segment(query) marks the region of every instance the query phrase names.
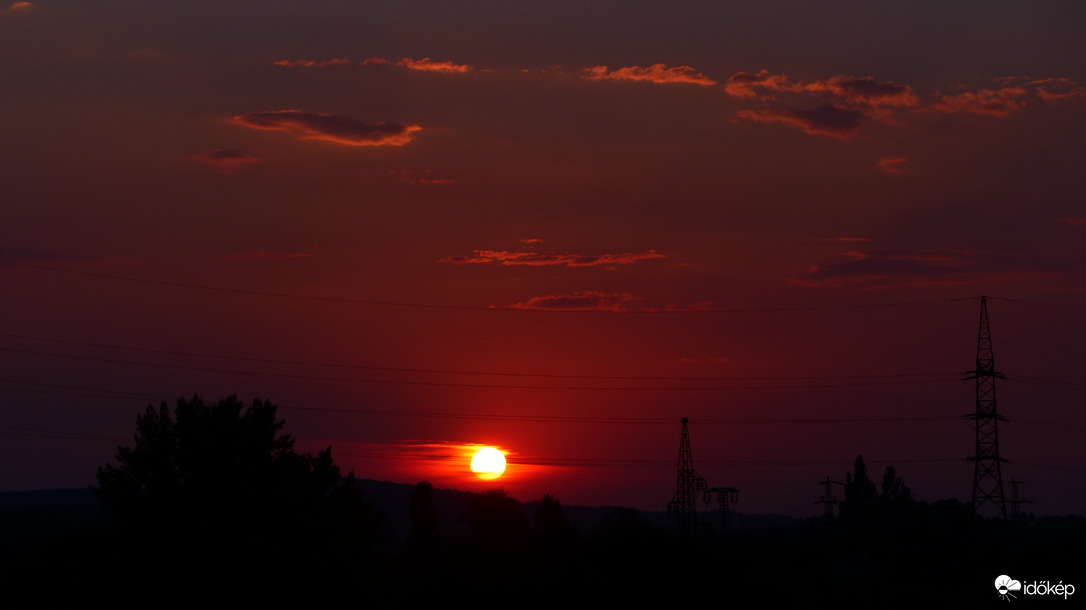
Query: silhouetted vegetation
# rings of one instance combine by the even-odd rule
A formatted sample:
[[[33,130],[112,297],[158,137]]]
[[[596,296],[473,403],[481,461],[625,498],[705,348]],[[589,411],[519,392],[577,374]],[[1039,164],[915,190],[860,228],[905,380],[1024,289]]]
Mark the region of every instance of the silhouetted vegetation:
[[[361,600],[391,603],[469,599],[527,600],[530,606],[570,599],[589,591],[612,602],[659,599],[691,586],[723,592],[728,603],[746,606],[810,604],[815,598],[850,607],[976,606],[997,601],[991,581],[1000,573],[1077,583],[1080,575],[1073,572],[1086,548],[1086,518],[1022,516],[1010,523],[978,518],[969,505],[953,500],[918,502],[893,466],[886,467],[877,486],[861,456],[846,475],[845,498],[838,518],[772,519],[748,516],[726,536],[682,537],[661,513],[565,506],[552,493],[524,505],[500,489],[474,493],[435,489],[425,480],[413,486],[364,481],[369,497],[379,497],[396,528],[378,543],[375,509],[359,495],[363,483],[340,477],[328,449],[315,456],[297,455],[272,405],[258,400],[247,409],[232,397],[211,405],[197,399],[178,402],[178,409],[149,409],[138,418],[135,445],[118,450],[117,464],[100,469],[100,495],[114,521],[108,528],[90,503],[32,513],[21,507],[0,507],[0,531],[8,545],[0,548],[0,583],[9,586],[60,586],[82,590],[104,582],[126,590],[174,596],[179,589],[197,594],[230,590],[268,598],[292,589],[310,595],[346,588]],[[47,514],[79,527],[64,526],[42,517]],[[715,522],[715,512],[701,515]]]
[[[355,488],[352,474],[342,481],[329,447],[315,455],[295,453],[293,436],[283,432],[284,421],[278,418],[275,404],[255,399],[247,408],[233,395],[209,404],[196,395],[191,400],[179,399],[172,415],[165,402],[156,409],[150,406],[137,418],[134,445],[117,449],[116,462],[98,469],[98,494],[115,520],[119,538],[128,549],[118,561],[133,561],[132,569],[145,582],[199,572],[204,579],[236,582],[238,578],[266,576],[268,570],[290,564],[297,575],[337,572],[356,566],[376,541],[377,525],[372,509]]]

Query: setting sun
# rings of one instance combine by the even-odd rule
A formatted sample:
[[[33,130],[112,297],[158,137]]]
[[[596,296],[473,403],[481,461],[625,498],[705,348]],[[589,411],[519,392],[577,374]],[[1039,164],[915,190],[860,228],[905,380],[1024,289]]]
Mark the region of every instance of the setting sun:
[[[471,469],[480,479],[487,480],[495,479],[502,475],[506,468],[506,460],[504,454],[499,450],[492,447],[485,447],[478,450],[474,455],[471,462]]]

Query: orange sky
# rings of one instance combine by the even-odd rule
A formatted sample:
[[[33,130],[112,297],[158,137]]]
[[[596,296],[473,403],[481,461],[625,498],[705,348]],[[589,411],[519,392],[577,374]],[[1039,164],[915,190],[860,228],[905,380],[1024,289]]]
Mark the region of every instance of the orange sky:
[[[807,7],[773,1],[737,7],[699,2],[351,3],[42,1],[0,7],[0,266],[5,298],[0,299],[0,490],[87,485],[131,433],[142,405],[183,395],[266,397],[277,403],[304,449],[331,443],[338,463],[364,477],[478,489],[457,452],[472,444],[498,445],[511,453],[505,488],[524,501],[552,491],[566,504],[622,504],[662,510],[674,491],[680,417],[690,417],[696,464],[711,483],[743,489],[740,510],[808,515],[827,473],[839,480],[857,453],[897,469],[920,498],[969,497],[973,429],[957,417],[973,408],[972,390],[958,378],[973,365],[980,293],[1006,298],[989,301],[997,367],[1011,379],[999,392],[1006,476],[1027,480],[1040,512],[1086,511],[1082,472],[1057,468],[1081,464],[1086,238],[1086,75],[1081,3],[845,3]]]

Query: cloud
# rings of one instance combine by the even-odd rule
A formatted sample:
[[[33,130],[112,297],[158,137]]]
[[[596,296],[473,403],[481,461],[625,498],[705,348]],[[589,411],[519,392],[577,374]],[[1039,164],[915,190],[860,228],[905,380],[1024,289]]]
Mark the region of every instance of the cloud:
[[[411,141],[412,133],[422,128],[416,125],[407,125],[391,122],[372,124],[363,123],[349,117],[322,113],[305,112],[298,110],[282,110],[257,112],[235,116],[232,122],[256,129],[284,131],[298,133],[305,139],[316,139],[350,146],[380,146],[385,145],[400,146]]]
[[[1060,219],[1060,222],[1071,225],[1082,225],[1086,224],[1086,217],[1064,217]]]
[[[788,77],[783,74],[774,75],[764,69],[755,74],[740,72],[732,76],[725,85],[725,92],[733,97],[746,98],[773,99],[771,95],[763,96],[759,95],[758,89],[766,89],[772,91],[790,91],[795,92],[802,91],[802,85],[788,84]]]
[[[577,311],[599,311],[622,312],[628,311],[626,303],[636,299],[629,293],[606,293],[595,291],[583,291],[568,295],[550,295],[533,297],[526,301],[509,306],[515,309]]]
[[[22,1],[14,2],[10,4],[7,10],[10,12],[27,12],[35,9],[36,7],[30,2]]]
[[[354,62],[350,60],[338,58],[327,60],[288,60],[284,59],[273,62],[273,65],[284,67],[301,67],[305,68],[314,67],[324,67],[346,65],[352,65]]]
[[[630,253],[591,255],[584,255],[565,253],[546,253],[526,251],[517,252],[489,250],[475,250],[472,256],[459,255],[449,257],[440,261],[458,265],[465,264],[476,264],[497,263],[508,266],[520,265],[527,266],[551,266],[584,267],[632,264],[642,260],[668,258],[654,250],[638,253]]]
[[[853,237],[837,237],[835,241],[850,242],[871,242],[875,241],[871,238]]]
[[[921,284],[962,284],[983,279],[1048,278],[1059,276],[1056,272],[1030,268],[1029,258],[1022,253],[984,251],[964,248],[936,248],[923,250],[871,250],[847,252],[841,255],[849,260],[810,267],[803,276],[787,279],[789,283],[813,287],[836,287],[845,285],[898,283]]]
[[[248,164],[260,162],[260,159],[245,151],[228,149],[222,149],[199,155],[197,158],[216,167],[219,172],[226,174],[230,174],[236,171],[243,166]]]
[[[910,107],[919,105],[919,99],[913,92],[911,87],[890,82],[877,82],[871,77],[855,77],[839,75],[824,81],[816,81],[802,86],[805,91],[827,94],[841,99],[844,103],[854,107]]]
[[[403,58],[395,64],[412,70],[432,72],[451,73],[463,73],[470,70],[472,66],[466,65],[455,64],[449,61],[437,62],[431,61],[429,57],[418,60],[414,60],[409,58]]]
[[[609,72],[607,66],[602,65],[586,68],[584,78],[592,80],[610,80],[641,81],[664,84],[669,83],[685,83],[706,86],[717,85],[715,81],[696,71],[690,66],[677,66],[669,68],[663,63],[646,67],[632,66],[620,68]]]
[[[263,262],[275,260],[307,258],[312,257],[312,254],[299,252],[279,252],[267,250],[257,250],[253,251],[236,253],[224,256],[220,260],[227,262]]]
[[[1066,78],[1049,78],[1030,81],[1028,84],[1034,86],[1034,91],[1038,97],[1047,102],[1056,102],[1078,98],[1086,97],[1086,87],[1078,86],[1073,80]]]
[[[766,107],[738,111],[739,116],[763,123],[781,123],[802,129],[810,135],[825,135],[846,139],[852,137],[868,117],[887,119],[894,108],[913,107],[921,103],[910,86],[889,82],[880,82],[869,76],[861,77],[838,75],[825,80],[808,82],[792,81],[785,74],[772,74],[763,69],[756,73],[741,72],[731,76],[725,86],[726,93],[737,98],[762,102]],[[774,107],[778,94],[783,94],[792,101],[787,108]],[[821,106],[807,107],[812,100],[821,100]]]
[[[969,91],[955,95],[943,95],[935,106],[936,110],[949,113],[964,112],[974,114],[998,117],[1004,117],[1026,106],[1026,102],[1023,98],[1028,94],[1024,87],[1005,87],[1000,89],[983,89],[976,91]]]
[[[457,183],[454,179],[446,178],[439,178],[431,177],[431,170],[427,169],[423,170],[405,169],[388,170],[389,175],[393,176],[400,180],[409,184],[434,185],[449,185]]]
[[[781,123],[802,129],[807,133],[813,135],[825,135],[845,139],[851,138],[859,129],[865,117],[863,113],[857,110],[830,105],[826,105],[810,109],[760,110],[740,110],[738,115],[762,123]]]
[[[879,159],[877,164],[879,171],[886,173],[893,173],[897,174],[906,173],[908,170],[907,165],[907,157],[898,155],[896,156],[886,156]]]

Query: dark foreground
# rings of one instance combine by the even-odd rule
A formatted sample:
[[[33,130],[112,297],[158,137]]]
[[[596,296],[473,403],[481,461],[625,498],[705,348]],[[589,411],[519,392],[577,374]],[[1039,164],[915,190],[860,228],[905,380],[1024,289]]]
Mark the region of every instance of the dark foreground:
[[[1016,606],[1065,605],[1085,593],[1086,522],[1080,517],[1023,517],[1007,522],[977,519],[968,507],[954,501],[913,504],[847,521],[817,518],[777,527],[749,527],[723,535],[705,524],[700,532],[688,535],[654,523],[653,515],[622,508],[599,509],[595,525],[574,524],[569,509],[551,498],[523,505],[500,493],[464,494],[414,489],[398,509],[359,502],[340,515],[324,514],[325,522],[277,526],[224,505],[195,523],[176,513],[169,521],[126,524],[105,513],[91,493],[54,492],[37,496],[6,494],[0,500],[0,582],[6,591],[25,590],[49,597],[82,597],[94,591],[136,599],[179,599],[228,594],[238,598],[277,600],[289,596],[386,602],[464,598],[501,600],[512,604],[566,601],[585,594],[610,600],[696,599],[710,593],[711,605],[828,602],[874,607],[913,607],[930,601],[972,607],[1003,603],[993,581],[1004,573],[1025,584],[1044,581],[1084,588],[1065,598],[1055,595],[1016,595]]]

